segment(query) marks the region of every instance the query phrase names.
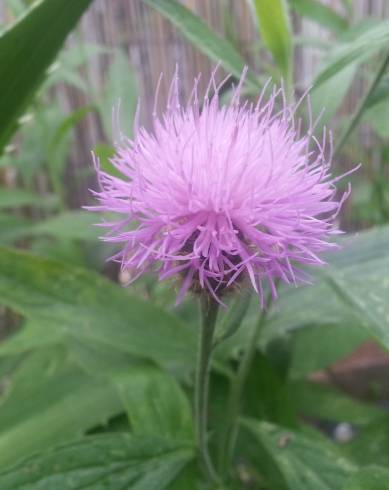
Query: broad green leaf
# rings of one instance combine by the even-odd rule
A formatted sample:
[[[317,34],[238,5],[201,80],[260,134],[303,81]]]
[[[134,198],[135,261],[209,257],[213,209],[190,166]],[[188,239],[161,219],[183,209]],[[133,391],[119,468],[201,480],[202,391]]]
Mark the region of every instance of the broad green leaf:
[[[52,328],[52,325],[50,321],[41,320],[37,321],[31,320],[24,323],[21,328],[11,335],[7,337],[5,341],[0,342],[0,357],[21,354],[36,348],[40,348],[60,343],[65,337],[66,333],[61,329]]]
[[[96,216],[92,213],[85,211],[74,210],[76,211],[65,211],[35,223],[25,219],[10,215],[4,218],[4,222],[0,216],[0,223],[3,222],[4,226],[2,231],[1,242],[5,243],[9,243],[17,239],[29,237],[37,237],[41,235],[45,235],[59,239],[72,240],[97,241],[98,237],[102,234],[101,229],[95,226],[96,220]],[[9,233],[7,224],[9,221]]]
[[[389,350],[389,307],[387,299],[387,293],[389,289],[389,282],[388,278],[389,266],[389,256],[385,259],[372,261],[368,264],[357,265],[353,268],[340,272],[331,271],[331,275],[328,276],[328,281],[332,289],[341,301],[344,308],[348,310],[355,322],[360,322],[380,343]]]
[[[92,0],[40,0],[13,26],[3,32],[0,38],[0,89],[2,95],[0,101],[0,150],[3,148],[17,126],[17,118],[22,114],[44,77],[46,72],[62,45],[68,33],[73,29],[80,17],[90,4]]]
[[[193,450],[187,446],[181,446],[156,438],[142,438],[121,434],[90,436],[81,440],[32,457],[0,473],[0,489],[5,490],[27,489],[31,490],[58,489],[87,490],[163,490],[169,486],[193,457]]]
[[[216,62],[220,62],[226,71],[239,78],[245,65],[245,61],[230,42],[220,36],[211,29],[201,18],[194,14],[187,8],[176,0],[143,0],[143,2],[159,11],[162,15],[170,20],[194,46],[205,54],[211,59]],[[247,77],[247,84],[254,88],[258,88],[258,83],[253,73],[249,70]]]
[[[53,240],[53,236],[40,234],[33,237],[34,238],[30,243],[29,249],[32,253],[68,263],[80,267],[90,268],[93,270],[101,270],[104,266],[103,262],[106,257],[101,255],[106,252],[105,247],[100,243],[96,241],[91,241],[81,240],[69,238],[62,238]]]
[[[386,295],[382,289],[387,284],[387,274],[389,239],[389,227],[386,225],[352,235],[339,241],[342,249],[323,256],[330,262],[328,267],[317,269],[310,268],[309,273],[312,277],[313,285],[305,286],[281,286],[279,290],[279,299],[275,301],[270,309],[266,323],[261,333],[260,346],[264,350],[274,341],[290,341],[291,336],[302,330],[306,331],[311,328],[319,328],[323,335],[323,342],[331,343],[330,335],[339,327],[341,331],[332,335],[340,342],[335,346],[318,352],[321,334],[307,333],[307,344],[312,345],[317,339],[317,345],[313,347],[312,357],[304,351],[304,331],[296,341],[297,350],[301,340],[300,356],[306,356],[307,364],[301,359],[292,359],[293,376],[297,377],[314,369],[317,360],[317,369],[341,356],[349,354],[365,338],[376,337],[389,331],[385,323],[377,333],[376,321],[372,327],[371,319],[364,315],[356,314],[353,308],[339,296],[330,283],[328,276],[334,273],[347,272],[347,281],[353,283],[355,278],[362,283],[366,278],[365,290],[369,295],[376,291],[382,296]],[[215,353],[218,360],[225,360],[232,357],[238,358],[241,351],[250,341],[253,329],[258,319],[260,308],[258,300],[254,297],[240,328],[235,335],[221,344]],[[382,321],[388,322],[383,317]],[[317,359],[312,358],[317,355]]]
[[[31,226],[29,230],[26,230],[26,234],[35,236],[45,234],[59,239],[90,240],[97,240],[98,236],[102,234],[100,229],[92,225],[96,224],[96,215],[86,211],[66,211],[45,220],[39,222]]]
[[[348,24],[347,20],[332,9],[321,2],[321,0],[289,0],[291,6],[295,12],[302,16],[306,17],[337,34],[341,33],[347,28]]]
[[[344,325],[340,325],[317,326],[314,328],[303,328],[296,331],[292,338],[292,357],[290,365],[289,374],[290,378],[302,378],[316,371],[327,368],[338,360],[350,354],[363,342],[371,337],[367,331],[359,326],[348,324]]]
[[[336,326],[365,328],[369,333],[377,338],[382,344],[389,345],[389,320],[386,316],[388,307],[385,297],[385,292],[389,284],[387,277],[389,265],[389,259],[387,252],[389,245],[389,227],[385,226],[351,236],[341,241],[342,249],[327,256],[330,266],[317,273],[313,286],[283,289],[280,294],[280,299],[274,304],[273,311],[269,318],[262,335],[262,341],[264,345],[272,339],[303,327],[318,326]],[[347,290],[343,296],[338,291]]]
[[[42,195],[25,190],[19,189],[13,189],[1,187],[0,190],[0,208],[13,208],[27,206],[32,206],[42,208],[52,208],[57,204],[57,200],[55,196],[51,195]]]
[[[387,414],[376,418],[377,419],[367,426],[362,428],[355,438],[351,440],[348,444],[343,446],[345,454],[357,464],[361,467],[375,464],[384,466],[388,466],[389,460],[389,416]]]
[[[1,389],[0,400],[0,404],[2,399],[7,391],[7,380],[10,374],[19,364],[23,356],[12,356],[10,357],[0,358],[0,383]]]
[[[341,489],[348,477],[356,471],[356,467],[340,454],[339,450],[334,445],[320,437],[315,438],[286,430],[280,427],[263,422],[259,422],[252,419],[245,419],[242,423],[243,427],[251,434],[258,445],[258,456],[263,451],[272,462],[277,474],[270,475],[271,481],[276,481],[278,486],[273,487],[282,490],[330,490]]]
[[[157,435],[166,439],[185,440],[189,441],[193,439],[193,429],[191,407],[185,395],[175,380],[169,375],[153,367],[140,367],[131,370],[131,382],[124,381],[119,377],[115,382],[127,411],[132,430],[135,434],[144,435]]]
[[[0,248],[0,293],[1,303],[19,312],[29,320],[36,322],[43,321],[51,324],[51,328],[60,329],[77,338],[103,343],[138,357],[152,360],[161,365],[173,369],[179,369],[181,375],[192,369],[196,350],[196,332],[182,324],[177,317],[150,303],[144,302],[130,295],[127,290],[94,273],[59,262],[32,255],[24,252]]]
[[[0,236],[0,244],[10,244],[19,238],[25,235],[26,230],[30,225],[30,221],[27,219],[20,216],[15,215],[8,212],[3,212],[5,213],[0,213],[0,227],[1,231]]]
[[[387,140],[389,136],[388,117],[387,119],[389,105],[389,101],[384,99],[380,102],[375,104],[369,109],[364,113],[363,118],[364,122],[367,122],[376,132],[382,139]]]
[[[372,466],[367,468],[360,470],[357,474],[353,476],[347,481],[345,485],[341,490],[389,490],[389,469],[386,467]]]
[[[120,119],[119,123],[120,129],[126,137],[131,137],[134,119],[139,93],[138,84],[134,68],[130,64],[129,58],[122,50],[117,50],[111,57],[111,61],[103,90],[98,99],[98,108],[105,133],[110,141],[119,137],[119,135],[113,134],[113,107],[118,108],[118,103],[120,108],[119,113]]]
[[[332,77],[347,66],[356,62],[360,63],[367,60],[370,57],[374,55],[387,46],[389,39],[389,21],[385,20],[363,31],[362,34],[338,45],[330,52],[325,67],[319,73],[315,81],[315,86],[317,87]]]
[[[78,438],[87,430],[98,424],[104,423],[108,418],[122,411],[122,405],[113,385],[101,380],[97,380],[83,373],[70,362],[64,350],[59,348],[41,350],[29,356],[25,362],[9,376],[6,384],[7,388],[0,401],[0,466],[8,465],[35,452],[63,442]]]
[[[296,414],[295,410],[288,397],[288,394],[285,388],[285,381],[281,375],[271,363],[269,358],[265,356],[261,353],[257,353],[255,357],[242,394],[242,413],[250,417],[267,421],[289,427],[294,428],[298,426]]]
[[[331,119],[339,108],[343,101],[351,85],[354,80],[357,69],[357,63],[352,63],[341,70],[322,84],[313,88],[310,94],[312,102],[312,110],[314,115],[318,116],[324,108],[324,112],[321,117],[318,125],[315,131],[319,132]]]
[[[265,44],[270,51],[284,78],[287,80],[290,70],[292,43],[291,32],[286,2],[285,0],[249,0],[252,1],[257,18],[261,36]]]
[[[72,355],[83,369],[88,373],[94,376],[102,377],[114,383],[119,393],[131,425],[132,432],[141,435],[151,435],[189,442],[193,441],[193,428],[191,407],[185,394],[172,376],[156,367],[136,359],[116,349],[110,348],[103,344],[80,342],[75,339],[70,342],[70,348]]]
[[[122,381],[124,386],[127,381],[132,382],[132,371],[136,368],[145,368],[149,367],[149,363],[139,359],[126,352],[117,349],[106,344],[86,339],[86,340],[73,337],[68,338],[64,338],[71,357],[77,365],[81,368],[88,374],[114,383],[118,380]]]
[[[383,415],[383,410],[373,404],[369,404],[353,399],[342,393],[328,386],[322,384],[305,381],[288,383],[287,388],[287,398],[291,404],[300,415],[322,419],[341,422],[349,422],[358,425],[365,425],[375,420]]]
[[[201,475],[200,470],[197,465],[195,461],[185,466],[183,470],[179,474],[172,484],[169,486],[167,490],[198,490],[204,486],[203,479]]]

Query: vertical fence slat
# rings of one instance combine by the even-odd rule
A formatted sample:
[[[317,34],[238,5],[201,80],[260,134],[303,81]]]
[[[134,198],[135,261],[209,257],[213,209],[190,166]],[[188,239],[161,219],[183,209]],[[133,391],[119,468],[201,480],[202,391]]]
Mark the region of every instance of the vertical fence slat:
[[[180,65],[182,84],[181,93],[184,98],[189,95],[194,77],[201,72],[203,76],[199,89],[204,90],[207,79],[212,69],[213,63],[200,53],[166,20],[139,0],[96,0],[83,19],[79,31],[81,39],[123,49],[128,54],[129,60],[136,71],[140,85],[142,120],[145,125],[150,124],[154,90],[160,73],[164,72],[165,76],[161,86],[159,105],[161,107],[168,91],[168,81],[174,72],[176,62]],[[264,59],[252,46],[259,38],[247,0],[181,0],[186,6],[199,15],[215,30],[224,36],[226,24],[224,20],[226,12],[231,15],[238,46],[250,65],[260,72]],[[75,177],[90,167],[90,151],[96,143],[100,142],[103,134],[96,118],[90,116],[78,125],[77,138],[77,145],[72,149],[71,158],[66,175],[69,182],[73,205],[77,206],[86,202],[88,198],[87,187],[90,183],[87,177],[78,181]],[[303,87],[318,69],[319,53],[314,49],[305,48],[296,50],[296,82]],[[389,3],[385,0],[355,0],[353,3],[356,20],[371,15],[378,17],[389,17]],[[86,79],[91,83],[91,93],[97,93],[101,90],[109,61],[106,56],[94,58],[86,68]],[[65,112],[89,103],[84,95],[69,87],[59,86],[56,92],[56,100]],[[331,34],[305,18],[294,23],[299,27],[299,35],[325,40],[331,39]],[[345,102],[344,109],[349,110],[354,107],[361,93],[361,84],[355,84]],[[341,13],[345,11],[340,0],[320,0],[335,9]],[[74,45],[78,40],[74,34],[68,41],[68,45]],[[0,20],[8,17],[3,6],[0,10]],[[370,136],[368,131],[361,131],[368,144]]]

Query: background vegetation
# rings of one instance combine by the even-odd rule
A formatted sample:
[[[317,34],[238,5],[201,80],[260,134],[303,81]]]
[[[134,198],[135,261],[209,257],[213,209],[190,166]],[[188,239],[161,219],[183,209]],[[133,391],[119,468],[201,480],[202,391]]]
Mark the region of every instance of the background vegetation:
[[[176,61],[180,63],[186,95],[201,64],[205,78],[211,66],[220,60],[223,69],[238,78],[246,62],[250,65],[244,95],[252,98],[271,75],[277,84],[283,79],[290,98],[298,97],[311,85],[312,106],[316,116],[325,107],[319,126],[330,125],[335,139],[334,172],[340,174],[361,161],[364,167],[352,176],[353,194],[340,220],[348,233],[342,240],[343,250],[328,257],[330,267],[316,274],[314,287],[282,288],[279,301],[266,313],[242,397],[242,414],[237,448],[227,466],[223,460],[229,386],[235,384],[241,353],[253,337],[260,312],[255,297],[239,296],[219,319],[218,335],[234,334],[215,351],[210,406],[212,453],[226,477],[220,488],[291,490],[384,490],[389,488],[389,396],[387,351],[389,347],[389,183],[388,179],[389,19],[361,15],[354,2],[346,0],[331,3],[317,0],[256,0],[248,7],[246,2],[206,1],[208,12],[196,11],[175,0],[135,0],[121,3],[121,11],[143,20],[133,35],[144,34],[149,45],[126,43],[123,15],[111,30],[116,39],[86,39],[88,34],[101,31],[95,20],[116,11],[108,0],[39,0],[32,8],[27,0],[3,0],[0,42],[0,313],[0,448],[0,489],[10,489],[195,489],[208,488],[196,463],[192,416],[192,377],[196,354],[198,314],[194,299],[174,309],[175,287],[147,278],[126,290],[119,285],[127,279],[104,261],[114,251],[96,240],[100,231],[91,226],[96,217],[79,209],[88,202],[87,188],[95,186],[89,154],[93,148],[107,170],[114,171],[108,159],[112,153],[111,108],[119,96],[122,100],[122,125],[129,135],[138,95],[143,95],[143,120],[147,126],[148,102],[160,71],[165,71],[167,81]],[[152,49],[161,55],[151,59],[152,72],[141,68]],[[356,350],[357,371],[344,361]],[[94,3],[81,28],[76,26],[82,14]],[[160,28],[167,43],[157,42]],[[219,12],[213,26],[210,13]],[[72,38],[61,48],[69,32]]]

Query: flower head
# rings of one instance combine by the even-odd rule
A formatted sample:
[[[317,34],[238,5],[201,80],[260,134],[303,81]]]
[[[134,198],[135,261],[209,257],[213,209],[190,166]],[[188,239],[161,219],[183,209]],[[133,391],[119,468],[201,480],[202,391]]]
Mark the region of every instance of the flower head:
[[[199,101],[196,78],[190,100],[183,106],[178,98],[178,75],[172,81],[166,110],[160,117],[155,114],[152,131],[137,127],[133,139],[120,138],[112,162],[123,178],[107,174],[96,165],[101,190],[94,193],[100,204],[90,209],[122,215],[118,221],[101,224],[110,230],[103,240],[121,244],[121,251],[112,259],[120,261],[122,269],[129,270],[134,280],[152,267],[157,269],[161,280],[179,274],[182,280],[178,301],[191,289],[206,289],[219,301],[223,292],[246,277],[263,301],[263,286],[266,281],[276,296],[275,280],[280,279],[288,283],[295,283],[305,278],[298,266],[323,263],[317,254],[336,245],[328,241],[330,235],[339,233],[334,221],[347,192],[340,200],[336,199],[335,179],[330,175],[331,141],[327,146],[325,130],[321,142],[313,136],[313,123],[304,133],[295,117],[297,105],[288,106],[282,89],[274,89],[269,99],[264,103],[264,90],[256,103],[239,102],[244,73],[228,105],[220,107],[219,92],[213,73],[205,99]]]

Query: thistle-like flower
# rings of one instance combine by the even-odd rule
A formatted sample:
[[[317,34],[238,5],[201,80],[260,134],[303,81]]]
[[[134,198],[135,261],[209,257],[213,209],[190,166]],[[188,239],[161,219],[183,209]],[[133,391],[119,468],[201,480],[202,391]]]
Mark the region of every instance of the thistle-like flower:
[[[287,106],[283,89],[274,89],[269,99],[264,101],[265,88],[255,103],[240,103],[240,93],[244,79],[243,75],[228,105],[220,106],[219,94],[222,84],[217,85],[213,73],[205,97],[200,101],[198,95],[198,77],[195,81],[190,100],[183,106],[178,97],[179,83],[177,73],[171,84],[166,110],[159,117],[155,111],[152,131],[136,126],[133,139],[120,138],[112,162],[123,178],[107,174],[95,162],[101,191],[93,192],[100,204],[88,209],[122,215],[118,221],[100,223],[110,231],[102,240],[121,244],[121,251],[111,259],[120,261],[122,269],[129,271],[133,280],[151,269],[157,269],[161,281],[177,274],[182,278],[177,300],[181,300],[188,290],[207,290],[218,302],[224,293],[246,277],[258,294],[263,305],[263,285],[267,282],[276,297],[275,281],[279,279],[287,283],[296,283],[306,278],[299,265],[324,264],[317,254],[335,246],[328,238],[339,231],[334,221],[348,192],[336,200],[336,178],[331,178],[330,169],[332,143],[325,130],[320,141],[313,136],[314,123],[310,122],[308,130],[304,132],[295,116],[298,104]]]

